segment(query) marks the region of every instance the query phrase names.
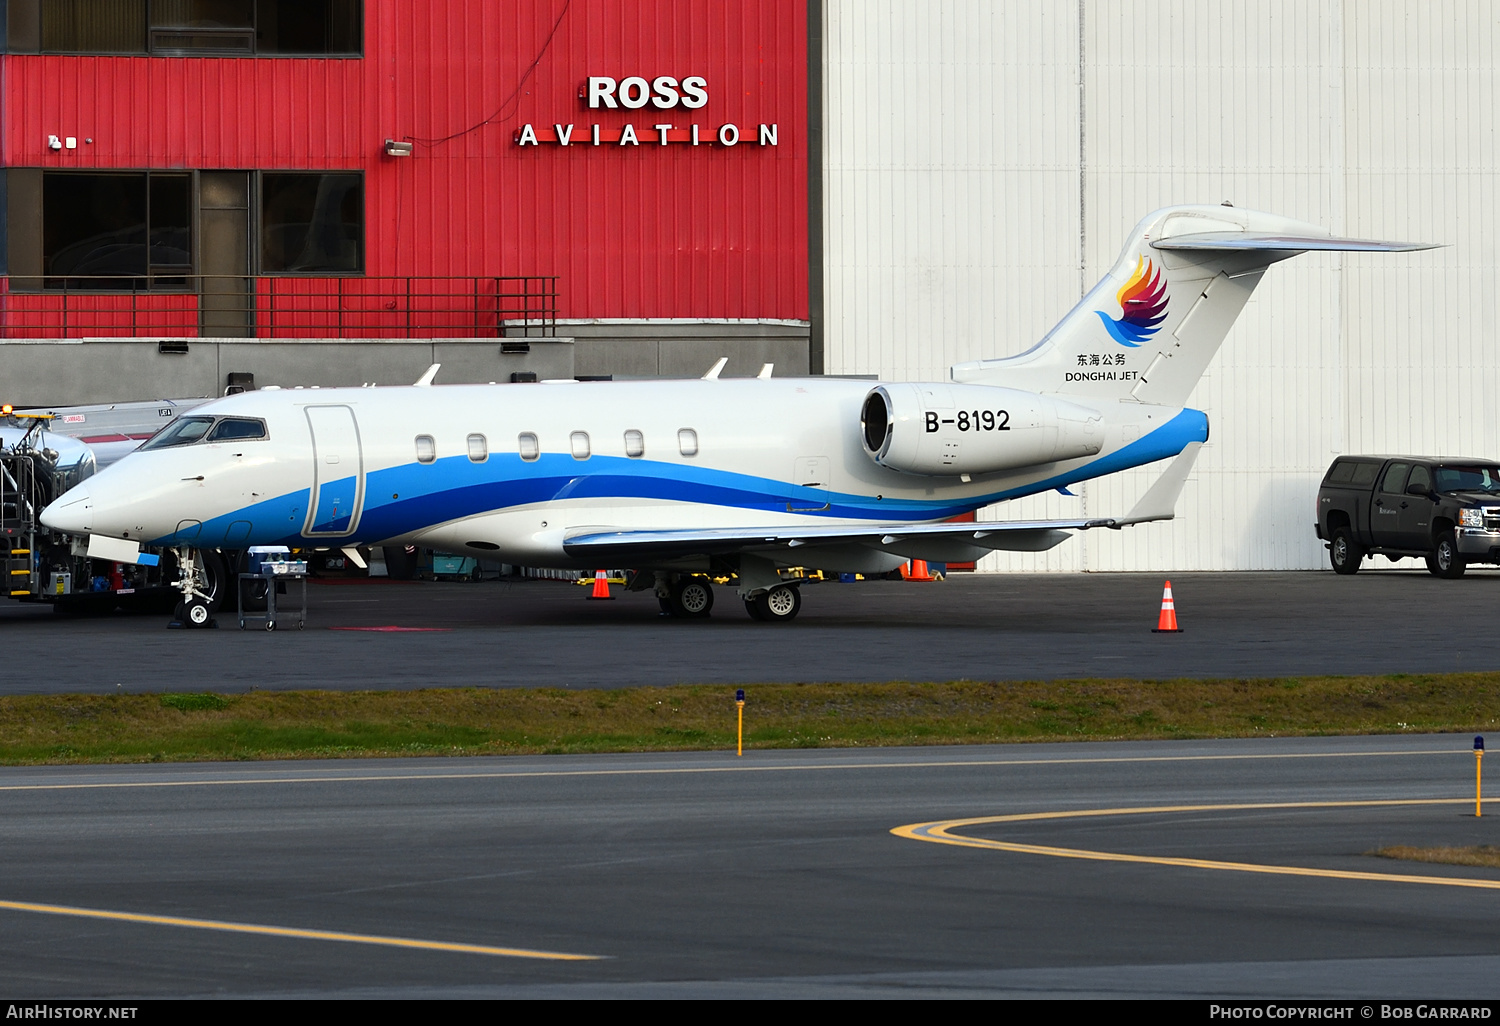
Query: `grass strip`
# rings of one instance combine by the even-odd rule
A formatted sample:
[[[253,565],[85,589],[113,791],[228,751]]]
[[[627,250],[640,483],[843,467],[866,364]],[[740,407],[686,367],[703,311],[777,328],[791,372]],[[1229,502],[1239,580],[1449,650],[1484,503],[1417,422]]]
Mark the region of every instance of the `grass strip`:
[[[1392,859],[1464,866],[1500,868],[1500,848],[1488,845],[1465,847],[1429,847],[1393,846],[1377,849],[1368,854]]]
[[[611,690],[454,688],[407,691],[64,695],[0,697],[0,765],[29,764],[612,752],[728,749],[735,741],[733,687],[681,685]],[[746,745],[752,748],[801,748],[1059,741],[1483,731],[1500,717],[1500,672],[1467,674],[1161,681],[1105,680],[851,684],[762,684],[747,687]]]

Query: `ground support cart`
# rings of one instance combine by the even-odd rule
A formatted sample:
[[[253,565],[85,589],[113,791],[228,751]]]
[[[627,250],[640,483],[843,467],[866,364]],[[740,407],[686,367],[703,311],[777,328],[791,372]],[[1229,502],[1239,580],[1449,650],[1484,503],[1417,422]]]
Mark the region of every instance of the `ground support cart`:
[[[244,631],[248,620],[264,620],[264,630],[276,631],[280,615],[277,606],[278,582],[294,581],[300,584],[300,603],[294,611],[282,611],[288,616],[295,612],[297,630],[304,629],[307,604],[306,596],[307,578],[305,562],[290,563],[264,563],[262,573],[240,573],[237,590],[238,620],[240,629]],[[246,582],[265,582],[267,604],[265,613],[246,613],[244,606]]]

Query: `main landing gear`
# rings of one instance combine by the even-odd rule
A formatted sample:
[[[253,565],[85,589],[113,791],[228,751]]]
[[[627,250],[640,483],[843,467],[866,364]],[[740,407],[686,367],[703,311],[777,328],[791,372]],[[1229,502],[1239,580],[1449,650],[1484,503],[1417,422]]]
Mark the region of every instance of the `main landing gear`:
[[[769,623],[785,623],[795,618],[800,611],[801,603],[799,586],[792,584],[784,584],[745,598],[744,602],[748,612],[753,619]]]
[[[705,576],[658,572],[655,576],[655,592],[663,615],[681,619],[699,619],[708,617],[713,607],[714,595],[710,579]],[[749,590],[741,588],[740,593],[748,613],[756,621],[771,623],[785,623],[795,618],[802,608],[798,583],[782,583],[771,587]]]

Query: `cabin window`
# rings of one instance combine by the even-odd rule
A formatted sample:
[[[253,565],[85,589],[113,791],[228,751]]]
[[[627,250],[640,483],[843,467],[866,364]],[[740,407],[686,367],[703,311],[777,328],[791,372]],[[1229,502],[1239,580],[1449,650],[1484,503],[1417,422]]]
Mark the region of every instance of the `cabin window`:
[[[482,463],[486,461],[488,457],[487,441],[485,435],[476,433],[467,436],[467,444],[468,456],[471,462]]]
[[[207,441],[212,442],[265,439],[268,434],[263,420],[247,418],[221,418],[209,434]]]
[[[520,457],[525,461],[534,461],[539,458],[540,450],[537,434],[526,432],[518,435],[519,451]]]
[[[590,438],[587,432],[579,431],[573,431],[570,436],[572,455],[577,460],[587,460],[591,454]]]
[[[692,457],[697,455],[699,446],[697,432],[692,428],[683,428],[678,431],[679,448],[682,455],[686,457]]]
[[[432,464],[436,458],[436,448],[434,438],[428,435],[420,435],[415,438],[416,454],[418,462],[424,464]]]
[[[624,438],[626,455],[631,458],[641,458],[644,453],[644,439],[642,431],[631,429],[625,432]]]

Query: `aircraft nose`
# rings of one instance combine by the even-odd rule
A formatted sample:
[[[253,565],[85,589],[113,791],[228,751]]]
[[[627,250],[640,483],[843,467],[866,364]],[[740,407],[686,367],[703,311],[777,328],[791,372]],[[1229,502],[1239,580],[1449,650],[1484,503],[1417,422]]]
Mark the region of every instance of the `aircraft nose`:
[[[84,483],[74,487],[44,509],[40,517],[42,524],[54,530],[74,534],[87,534],[92,530],[94,505],[88,485]]]

